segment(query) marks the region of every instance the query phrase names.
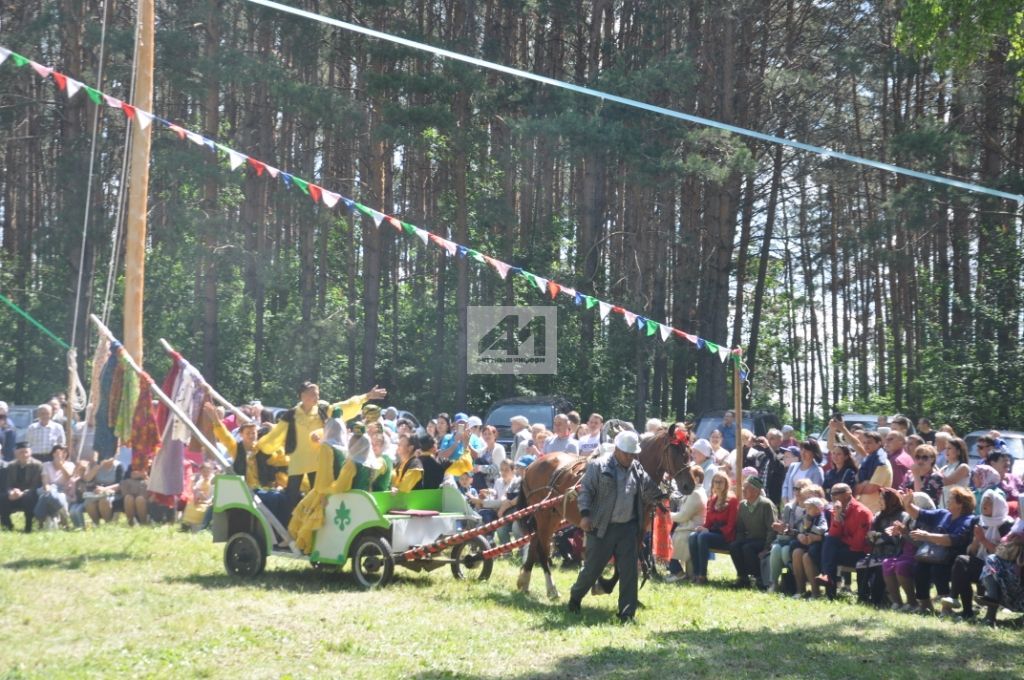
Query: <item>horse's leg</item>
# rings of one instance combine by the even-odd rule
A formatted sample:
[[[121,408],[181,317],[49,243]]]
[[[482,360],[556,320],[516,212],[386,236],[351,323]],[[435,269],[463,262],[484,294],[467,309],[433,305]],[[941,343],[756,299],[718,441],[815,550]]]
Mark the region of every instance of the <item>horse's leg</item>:
[[[517,583],[517,587],[520,592],[525,593],[529,593],[533,565],[539,550],[538,545],[538,540],[542,533],[542,525],[538,518],[533,539],[531,541],[528,546],[527,557],[522,566]]]
[[[557,600],[560,596],[557,588],[554,583],[551,571],[551,543],[553,532],[548,534],[546,540],[538,542],[540,564],[544,572],[546,583],[547,594],[550,600]],[[551,525],[555,524],[556,519],[553,515],[551,518]]]

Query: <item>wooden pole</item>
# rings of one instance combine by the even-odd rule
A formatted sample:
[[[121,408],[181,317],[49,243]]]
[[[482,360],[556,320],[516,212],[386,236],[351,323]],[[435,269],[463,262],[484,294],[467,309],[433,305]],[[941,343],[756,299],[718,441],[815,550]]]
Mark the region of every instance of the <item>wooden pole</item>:
[[[252,419],[217,392],[213,387],[208,384],[204,377],[203,381],[205,386],[214,400],[230,410],[245,424],[252,422]],[[160,342],[164,349],[169,353],[174,352],[173,348],[164,338],[160,338]]]
[[[179,408],[160,388],[154,381],[150,381],[150,389],[154,396],[159,400],[177,417],[181,420],[208,452],[226,468],[231,469],[231,463],[212,442],[208,440],[188,416],[182,412]],[[91,314],[90,319],[102,334],[112,341],[118,341],[112,333],[95,315]],[[125,356],[128,364],[136,373],[141,375],[143,371],[131,356],[127,352]]]
[[[742,444],[742,387],[740,375],[740,363],[738,355],[733,354],[732,357],[734,368],[733,378],[734,386],[734,400],[735,422],[736,434],[735,438],[736,446],[736,463],[737,497],[742,492],[744,455]]]
[[[128,122],[132,139],[128,204],[127,209],[125,259],[124,346],[128,353],[140,366],[143,362],[143,306],[147,225],[148,185],[152,125],[144,130]],[[155,0],[139,0],[138,21],[137,56],[133,89],[133,105],[147,111],[153,111],[154,30]]]
[[[77,463],[79,456],[79,448],[73,440],[74,434],[74,424],[75,416],[72,404],[75,382],[76,378],[73,367],[76,363],[74,359],[76,352],[75,348],[73,347],[68,349],[66,354],[67,368],[67,388],[64,407],[66,442],[67,448],[67,460]]]

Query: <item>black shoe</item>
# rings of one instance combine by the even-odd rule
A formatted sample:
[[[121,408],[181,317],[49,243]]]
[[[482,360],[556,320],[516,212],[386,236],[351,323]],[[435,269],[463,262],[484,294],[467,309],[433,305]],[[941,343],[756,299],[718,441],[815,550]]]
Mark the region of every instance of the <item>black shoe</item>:
[[[636,623],[635,617],[631,615],[625,616],[620,615],[617,617],[620,623],[620,624],[627,625]]]
[[[567,605],[567,609],[568,613],[577,615],[581,613],[581,602],[577,600],[570,599]]]
[[[746,579],[738,579],[732,584],[732,588],[737,589],[745,589],[749,588],[749,581]]]

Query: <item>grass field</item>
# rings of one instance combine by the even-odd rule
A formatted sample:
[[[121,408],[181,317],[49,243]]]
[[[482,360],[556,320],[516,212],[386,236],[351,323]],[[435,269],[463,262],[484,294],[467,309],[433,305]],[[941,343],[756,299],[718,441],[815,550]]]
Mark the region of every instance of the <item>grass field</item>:
[[[535,572],[533,596],[514,594],[515,567],[506,560],[497,564],[490,582],[457,582],[447,569],[427,575],[401,571],[394,585],[374,593],[357,591],[348,573],[324,574],[287,559],[270,558],[266,572],[254,582],[240,582],[226,576],[222,566],[222,545],[212,543],[209,534],[184,535],[168,527],[128,529],[123,524],[83,533],[0,534],[0,607],[4,618],[0,660],[1,677],[236,678],[292,677],[515,678],[840,677],[1022,677],[1021,631],[1005,628],[995,630],[874,610],[852,604],[796,602],[778,596],[730,590],[731,564],[720,558],[712,564],[714,584],[706,588],[650,583],[641,592],[643,607],[634,626],[615,624],[613,597],[586,598],[581,618],[542,598],[543,576]],[[557,571],[556,578],[564,596],[574,578],[573,571]]]

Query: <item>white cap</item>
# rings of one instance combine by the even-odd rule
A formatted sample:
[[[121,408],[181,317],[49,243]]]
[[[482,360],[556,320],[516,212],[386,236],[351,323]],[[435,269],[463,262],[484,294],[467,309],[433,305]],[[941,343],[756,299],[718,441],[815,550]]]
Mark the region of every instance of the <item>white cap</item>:
[[[8,412],[8,406],[7,402],[3,401],[0,401],[0,411],[4,412],[4,413]]]
[[[478,427],[482,427],[482,420],[476,416],[472,416],[467,419],[466,423],[468,428]]]
[[[790,433],[794,431],[794,430],[793,426],[787,424],[782,427],[782,432],[785,433]]]
[[[700,437],[691,447],[692,449],[700,452],[706,457],[710,458],[713,454],[713,450],[708,440]]]
[[[640,447],[639,438],[636,432],[630,431],[624,431],[616,435],[614,442],[615,448],[628,454],[635,455],[640,454]]]

